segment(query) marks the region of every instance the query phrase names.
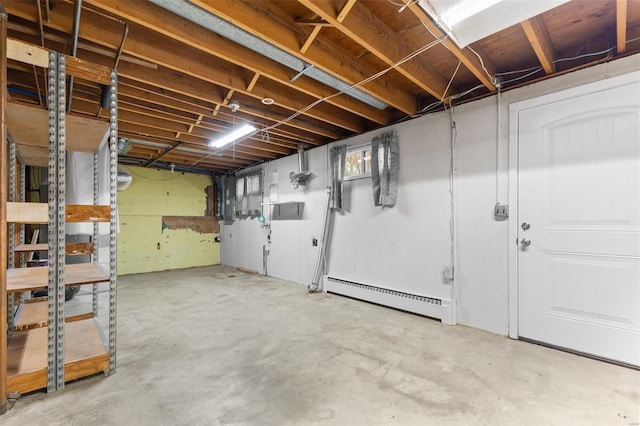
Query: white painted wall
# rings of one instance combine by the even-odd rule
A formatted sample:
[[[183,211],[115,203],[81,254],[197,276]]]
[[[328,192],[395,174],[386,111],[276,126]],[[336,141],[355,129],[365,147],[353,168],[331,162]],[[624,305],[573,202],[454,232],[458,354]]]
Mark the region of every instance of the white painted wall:
[[[450,296],[453,288],[443,280],[442,269],[450,264],[450,214],[449,171],[451,132],[448,112],[440,112],[392,126],[398,133],[400,144],[400,185],[398,203],[394,208],[384,210],[373,205],[369,178],[345,182],[346,210],[335,216],[326,274],[339,278],[437,298]],[[497,96],[455,107],[455,117],[457,133],[455,155],[455,279],[453,296],[457,301],[457,322],[504,335],[508,334],[508,221],[495,221],[492,210],[497,200],[507,204],[508,188],[508,104],[640,69],[639,54],[503,93],[500,109],[502,128],[497,136]],[[308,168],[316,175],[307,188],[292,189],[288,177],[289,172],[297,170],[297,155],[264,164],[265,202],[269,200],[269,187],[276,170],[280,201],[298,200],[305,202],[301,220],[271,220],[271,246],[268,262],[268,275],[307,285],[311,282],[318,248],[312,247],[311,238],[320,234],[327,177],[327,145],[307,152]],[[267,230],[255,219],[243,219],[222,227],[222,263],[263,272],[262,246],[267,245]],[[338,142],[354,146],[369,142],[384,129]],[[499,156],[496,161],[496,143],[498,139]]]

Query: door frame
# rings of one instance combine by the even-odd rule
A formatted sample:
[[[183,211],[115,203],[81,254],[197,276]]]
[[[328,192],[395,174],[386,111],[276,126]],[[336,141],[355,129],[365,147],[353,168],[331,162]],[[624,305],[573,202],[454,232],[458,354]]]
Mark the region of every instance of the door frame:
[[[509,338],[519,339],[519,299],[518,262],[519,250],[518,237],[519,213],[518,209],[519,203],[518,193],[519,181],[519,142],[518,138],[519,126],[519,113],[525,110],[566,100],[575,97],[599,92],[635,83],[640,81],[640,70],[630,73],[608,78],[533,98],[509,104],[509,134],[508,138],[509,156],[508,183],[509,188],[508,201],[510,213],[508,228],[508,322]]]

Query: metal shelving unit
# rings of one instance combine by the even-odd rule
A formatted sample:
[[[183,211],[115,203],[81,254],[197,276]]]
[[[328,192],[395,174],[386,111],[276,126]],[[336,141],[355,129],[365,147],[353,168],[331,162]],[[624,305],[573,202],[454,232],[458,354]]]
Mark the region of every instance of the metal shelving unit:
[[[0,296],[7,300],[7,313],[0,318],[2,346],[6,349],[4,362],[0,362],[0,415],[6,410],[7,395],[13,392],[24,393],[45,388],[50,392],[62,389],[67,381],[101,372],[108,375],[116,372],[116,296],[117,286],[116,241],[117,139],[117,75],[115,71],[84,62],[80,65],[77,59],[16,41],[14,47],[27,49],[29,54],[11,59],[25,59],[29,64],[48,67],[48,109],[44,125],[48,132],[48,141],[29,140],[23,156],[19,154],[22,140],[7,141],[4,131],[1,143],[9,148],[0,150],[0,163],[9,160],[9,174],[0,204],[0,225],[9,231],[2,237],[8,240],[6,258],[1,264],[3,282],[0,286]],[[83,150],[94,149],[94,206],[66,205],[66,155],[68,146],[67,117],[75,123],[84,120],[96,129],[95,123],[101,123],[108,134],[109,176],[109,205],[98,206],[99,150],[100,140],[88,148],[83,141]],[[109,124],[66,114],[66,78],[69,60],[72,66],[70,74],[108,85],[110,90]],[[93,242],[83,248],[93,254],[93,262],[67,265],[65,259],[70,250],[65,240],[65,225],[69,222],[94,222]],[[25,268],[24,256],[30,247],[24,244],[24,227],[26,223],[48,224],[48,266]],[[45,149],[47,153],[48,203],[25,203],[25,166],[37,164]],[[90,313],[70,317],[65,315],[65,289],[67,285],[93,284]],[[108,331],[103,333],[98,322],[98,283],[108,282]],[[97,262],[97,257],[100,233],[99,222],[109,223],[109,263],[105,271]],[[48,296],[38,301],[25,301],[21,296],[35,289],[48,289]],[[20,157],[20,203],[17,199],[17,157]],[[2,102],[2,124],[12,125],[7,118],[8,104]],[[33,107],[29,119],[44,118],[42,109]],[[15,104],[15,108],[23,114],[29,106]],[[16,245],[16,224],[20,225],[18,251]],[[20,253],[20,267],[15,269],[16,253]],[[31,163],[29,154],[41,150]],[[30,130],[35,139],[43,132]],[[8,43],[4,31],[1,42]],[[43,55],[48,59],[45,66]]]

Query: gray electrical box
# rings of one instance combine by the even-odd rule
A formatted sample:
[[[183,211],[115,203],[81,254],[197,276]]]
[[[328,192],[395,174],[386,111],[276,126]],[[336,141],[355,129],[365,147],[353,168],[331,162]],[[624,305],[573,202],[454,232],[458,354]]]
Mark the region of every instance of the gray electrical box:
[[[494,208],[494,214],[496,219],[499,220],[506,220],[509,216],[509,205],[497,203]]]

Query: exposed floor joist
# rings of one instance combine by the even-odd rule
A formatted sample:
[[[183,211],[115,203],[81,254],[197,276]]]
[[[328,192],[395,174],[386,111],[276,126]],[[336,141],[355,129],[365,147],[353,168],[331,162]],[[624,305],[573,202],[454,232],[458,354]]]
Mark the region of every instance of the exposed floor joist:
[[[539,16],[530,19],[521,23],[523,29],[542,66],[547,74],[550,74],[554,72],[553,62],[555,57],[555,50],[552,42],[550,38],[544,22],[542,18]]]

